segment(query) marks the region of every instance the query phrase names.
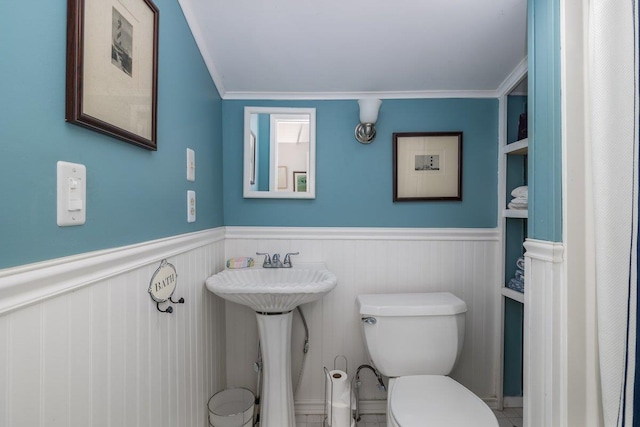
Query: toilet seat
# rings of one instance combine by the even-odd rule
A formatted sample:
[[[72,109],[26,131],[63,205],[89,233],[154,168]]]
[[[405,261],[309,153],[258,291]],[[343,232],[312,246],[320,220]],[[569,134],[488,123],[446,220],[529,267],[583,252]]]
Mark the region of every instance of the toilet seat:
[[[389,410],[394,422],[401,427],[498,427],[497,419],[491,410],[481,399],[459,383],[446,376],[434,375],[416,375],[396,378],[392,387],[389,391]]]

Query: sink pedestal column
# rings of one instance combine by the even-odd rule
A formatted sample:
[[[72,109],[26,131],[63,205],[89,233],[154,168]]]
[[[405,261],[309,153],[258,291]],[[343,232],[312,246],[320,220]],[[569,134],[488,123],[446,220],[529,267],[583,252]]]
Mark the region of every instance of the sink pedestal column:
[[[281,314],[266,314],[256,313],[263,360],[263,379],[261,400],[260,421],[260,427],[295,427],[295,418],[290,357],[292,322],[292,312]]]

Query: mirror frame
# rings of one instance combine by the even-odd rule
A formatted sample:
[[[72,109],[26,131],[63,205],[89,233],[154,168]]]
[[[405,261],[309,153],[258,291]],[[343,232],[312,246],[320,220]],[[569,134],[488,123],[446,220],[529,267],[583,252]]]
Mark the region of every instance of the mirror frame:
[[[244,109],[244,134],[243,179],[243,198],[250,198],[300,199],[315,199],[316,163],[316,108],[310,108],[268,107],[256,107],[246,106]],[[252,134],[250,124],[251,118],[251,114],[304,114],[309,115],[309,168],[307,172],[307,192],[281,191],[257,191],[251,190],[252,166],[251,168],[252,160],[255,168],[254,154],[251,145],[251,136]]]

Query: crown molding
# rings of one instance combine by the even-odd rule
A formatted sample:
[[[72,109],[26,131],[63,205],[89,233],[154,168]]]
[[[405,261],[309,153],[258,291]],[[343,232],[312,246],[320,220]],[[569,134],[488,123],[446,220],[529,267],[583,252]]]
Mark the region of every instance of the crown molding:
[[[221,98],[225,99],[226,91],[223,80],[215,65],[213,58],[206,53],[209,52],[202,31],[195,18],[195,14],[190,6],[191,2],[184,0],[178,0],[179,3],[191,32],[194,38],[199,51],[206,65],[215,86]]]
[[[505,79],[499,86],[496,90],[497,97],[501,97],[507,95],[512,89],[516,87],[525,76],[528,71],[528,56],[525,56],[523,59]]]
[[[222,96],[224,100],[349,100],[374,97],[380,99],[429,99],[462,98],[466,99],[471,98],[498,98],[498,92],[494,90],[443,91],[439,90],[431,90],[427,91],[389,91],[355,92],[261,92],[239,91],[228,91]]]

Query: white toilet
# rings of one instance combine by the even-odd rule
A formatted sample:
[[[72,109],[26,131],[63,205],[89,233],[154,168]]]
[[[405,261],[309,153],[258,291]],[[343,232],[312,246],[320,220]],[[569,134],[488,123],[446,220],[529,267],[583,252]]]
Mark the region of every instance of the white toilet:
[[[459,383],[447,376],[453,368],[461,352],[464,338],[464,320],[467,309],[465,302],[450,293],[416,293],[412,294],[374,294],[357,296],[357,303],[362,320],[363,333],[371,361],[380,372],[389,378],[387,406],[387,427],[498,427],[497,419],[490,408],[476,395]]]

